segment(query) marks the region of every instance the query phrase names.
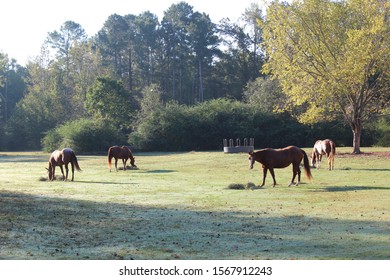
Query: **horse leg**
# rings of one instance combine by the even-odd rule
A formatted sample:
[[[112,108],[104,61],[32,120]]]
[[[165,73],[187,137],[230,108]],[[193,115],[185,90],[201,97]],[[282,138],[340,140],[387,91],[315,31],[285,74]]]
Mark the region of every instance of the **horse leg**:
[[[301,175],[301,172],[299,164],[297,164],[296,171],[298,175],[298,181],[296,185],[297,187],[300,183]]]
[[[331,160],[332,170],[334,170],[334,154],[331,155]]]
[[[63,176],[63,180],[65,180],[65,176],[64,173],[63,168],[60,164],[60,169]],[[55,176],[52,177],[55,178]],[[54,176],[54,171],[53,174]]]
[[[49,168],[52,168],[52,177],[50,179],[52,182],[55,178],[55,165],[52,165],[54,166]]]
[[[318,158],[317,165],[317,169],[320,169],[321,165],[322,155],[323,154],[319,153]]]
[[[127,157],[126,159],[122,159],[123,164],[124,168],[124,172],[126,169]]]
[[[273,187],[275,187],[276,183],[275,177],[274,170],[273,168],[269,168],[271,174],[273,179]]]
[[[118,171],[117,164],[118,160],[119,159],[115,158],[115,167],[117,173]]]
[[[291,185],[296,184],[294,185],[298,186],[300,182],[300,178],[301,172],[299,166],[299,164],[297,164],[293,163],[293,176],[291,182],[288,186],[290,187]],[[298,182],[295,184],[295,178],[298,173]]]
[[[71,181],[74,181],[74,164],[72,161],[71,164],[72,177]]]
[[[265,183],[265,181],[267,174],[267,170],[268,170],[264,165],[263,168],[263,182],[261,186],[259,187],[263,187]]]
[[[66,174],[66,178],[65,176],[64,181],[67,181],[68,177],[68,171],[69,173],[68,164],[66,164],[65,166]]]
[[[329,163],[329,170],[333,170],[334,168],[334,158],[333,154],[330,154],[328,159]]]

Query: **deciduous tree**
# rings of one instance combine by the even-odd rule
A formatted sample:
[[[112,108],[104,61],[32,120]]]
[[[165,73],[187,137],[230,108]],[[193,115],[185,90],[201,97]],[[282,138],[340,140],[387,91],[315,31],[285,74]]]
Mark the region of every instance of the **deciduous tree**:
[[[294,1],[290,4],[275,1],[268,7],[267,16],[264,22],[264,44],[268,58],[264,71],[278,78],[284,91],[296,105],[304,104],[308,108],[300,117],[302,121],[310,122],[320,119],[333,118],[339,114],[343,115],[345,120],[350,126],[353,133],[353,153],[360,153],[360,140],[364,122],[368,120],[372,115],[378,113],[389,105],[390,47],[390,2],[381,0],[346,0],[342,1],[320,0],[305,0],[303,1]]]

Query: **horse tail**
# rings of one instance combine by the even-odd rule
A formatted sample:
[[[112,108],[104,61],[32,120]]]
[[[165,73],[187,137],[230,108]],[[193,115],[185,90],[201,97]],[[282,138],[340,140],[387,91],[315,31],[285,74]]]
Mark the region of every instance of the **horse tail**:
[[[333,157],[336,153],[336,147],[334,142],[332,141],[330,142],[331,148],[331,152],[333,155]]]
[[[110,171],[111,169],[111,164],[113,156],[112,153],[112,147],[110,147],[108,151],[108,164]]]
[[[82,171],[80,167],[79,166],[77,158],[74,152],[72,152],[72,161],[74,164],[76,168],[76,170],[81,171]]]
[[[301,149],[302,153],[303,151],[304,159],[304,166],[306,177],[311,181],[312,177],[313,179],[310,169],[309,160],[307,155],[305,151]]]

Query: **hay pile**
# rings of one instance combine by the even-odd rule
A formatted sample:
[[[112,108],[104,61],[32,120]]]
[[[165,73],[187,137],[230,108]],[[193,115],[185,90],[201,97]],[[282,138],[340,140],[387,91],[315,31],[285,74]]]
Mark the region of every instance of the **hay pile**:
[[[259,186],[255,186],[257,185],[251,182],[246,183],[248,184],[234,183],[228,185],[228,189],[241,190],[251,190],[258,189],[262,188]]]

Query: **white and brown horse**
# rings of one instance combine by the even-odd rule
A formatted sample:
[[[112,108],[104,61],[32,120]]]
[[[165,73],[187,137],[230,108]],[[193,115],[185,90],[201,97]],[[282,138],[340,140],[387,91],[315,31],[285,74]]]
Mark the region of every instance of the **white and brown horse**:
[[[68,166],[69,162],[71,164],[72,172],[72,182],[74,179],[74,170],[75,166],[78,171],[82,171],[81,170],[78,164],[77,158],[73,150],[69,148],[64,148],[63,150],[59,151],[60,150],[55,150],[51,155],[49,159],[49,167],[47,168],[48,172],[49,180],[53,181],[55,178],[55,170],[56,166],[60,166],[61,172],[63,176],[63,180],[66,181],[68,178]],[[66,173],[66,175],[64,175],[63,169],[62,165],[65,165]]]
[[[328,169],[333,171],[334,167],[334,157],[336,152],[336,148],[335,144],[332,140],[328,139],[324,139],[326,140],[317,140],[313,148],[313,149],[311,157],[311,164],[313,168],[317,162],[317,169],[319,169],[321,165],[322,155],[326,155],[326,156],[328,160]]]

